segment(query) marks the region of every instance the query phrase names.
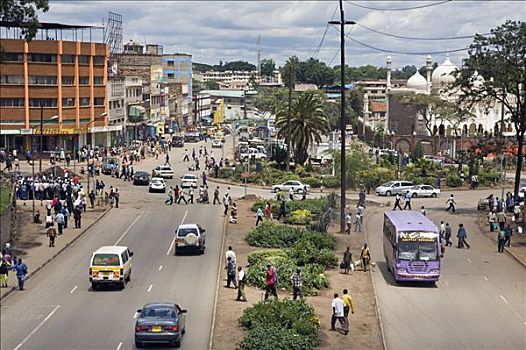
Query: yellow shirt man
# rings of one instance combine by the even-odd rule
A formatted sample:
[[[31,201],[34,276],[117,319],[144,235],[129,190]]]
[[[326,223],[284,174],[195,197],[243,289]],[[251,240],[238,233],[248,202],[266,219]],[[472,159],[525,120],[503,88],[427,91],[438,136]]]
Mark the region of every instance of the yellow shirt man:
[[[348,310],[352,310],[351,311],[354,315],[354,308],[352,299],[347,290],[345,289],[341,298],[344,302],[344,306],[346,310],[346,317],[348,314]]]

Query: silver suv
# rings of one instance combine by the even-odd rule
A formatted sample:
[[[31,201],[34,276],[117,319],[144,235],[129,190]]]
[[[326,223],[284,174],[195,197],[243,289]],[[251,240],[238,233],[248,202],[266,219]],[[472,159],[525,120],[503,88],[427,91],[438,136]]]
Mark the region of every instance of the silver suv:
[[[402,194],[413,187],[415,183],[408,181],[390,181],[388,182],[383,184],[375,189],[376,194],[378,195],[382,195],[391,196],[397,194]]]
[[[174,254],[176,255],[183,251],[190,251],[197,252],[200,254],[204,254],[205,250],[206,230],[198,224],[181,224],[176,231],[175,243],[174,247],[175,249]]]

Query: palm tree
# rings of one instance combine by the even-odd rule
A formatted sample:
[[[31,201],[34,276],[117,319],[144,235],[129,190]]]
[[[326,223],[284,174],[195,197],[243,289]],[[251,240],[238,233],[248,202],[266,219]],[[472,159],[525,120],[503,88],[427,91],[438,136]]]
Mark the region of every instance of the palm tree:
[[[308,158],[308,148],[315,142],[321,142],[321,136],[326,134],[329,130],[329,121],[325,114],[324,106],[318,94],[312,91],[307,91],[294,98],[291,107],[291,143],[294,154],[294,158],[296,163],[303,165]],[[276,126],[278,130],[277,137],[287,141],[288,113],[286,104],[278,112],[276,118]]]

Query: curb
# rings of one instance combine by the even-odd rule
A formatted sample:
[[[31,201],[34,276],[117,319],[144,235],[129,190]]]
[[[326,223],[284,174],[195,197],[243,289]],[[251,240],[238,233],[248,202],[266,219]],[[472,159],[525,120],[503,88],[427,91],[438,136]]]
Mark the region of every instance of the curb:
[[[63,247],[56,252],[41,265],[39,266],[31,272],[26,275],[26,281],[33,276],[37,274],[40,270],[46,266],[59,255],[63,252],[79,239],[112,209],[112,207],[109,207],[81,232]],[[4,299],[12,293],[12,292],[18,288],[15,286],[13,286],[8,288],[6,292],[0,296],[0,300]]]
[[[216,289],[214,299],[214,305],[211,324],[211,329],[209,337],[210,337],[209,343],[208,350],[211,350],[213,345],[213,338],[215,331],[215,323],[217,308],[217,301],[219,293],[219,288],[221,281],[221,275],[223,259],[223,254],[226,235],[227,224],[228,220],[228,215],[224,217],[223,228],[223,234],[222,238],[221,249],[219,257],[218,274],[216,282]]]

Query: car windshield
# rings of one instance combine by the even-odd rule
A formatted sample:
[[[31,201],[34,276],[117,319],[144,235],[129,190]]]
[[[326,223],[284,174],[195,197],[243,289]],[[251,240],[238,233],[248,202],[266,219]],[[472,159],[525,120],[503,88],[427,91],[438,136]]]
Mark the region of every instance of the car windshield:
[[[431,232],[401,232],[398,244],[398,258],[401,260],[420,260],[424,261],[431,260],[438,260],[437,241],[436,233]]]
[[[180,228],[178,231],[177,236],[181,237],[185,237],[189,234],[192,233],[196,235],[198,235],[197,229],[193,228]]]
[[[391,187],[394,183],[393,181],[389,181],[389,182],[382,184],[381,187]]]
[[[175,309],[169,307],[163,306],[153,306],[143,309],[141,315],[142,318],[146,318],[163,319],[163,320],[170,319],[174,319],[176,318],[176,314]]]
[[[182,178],[185,180],[194,180],[196,179],[195,176],[191,175],[187,175]]]
[[[118,254],[96,254],[93,258],[92,265],[97,266],[118,266],[120,265],[119,256]]]
[[[152,183],[155,184],[162,184],[163,182],[164,181],[157,179],[152,180]]]
[[[135,175],[136,176],[145,176],[150,175],[146,172],[138,171],[140,172],[136,172]]]

